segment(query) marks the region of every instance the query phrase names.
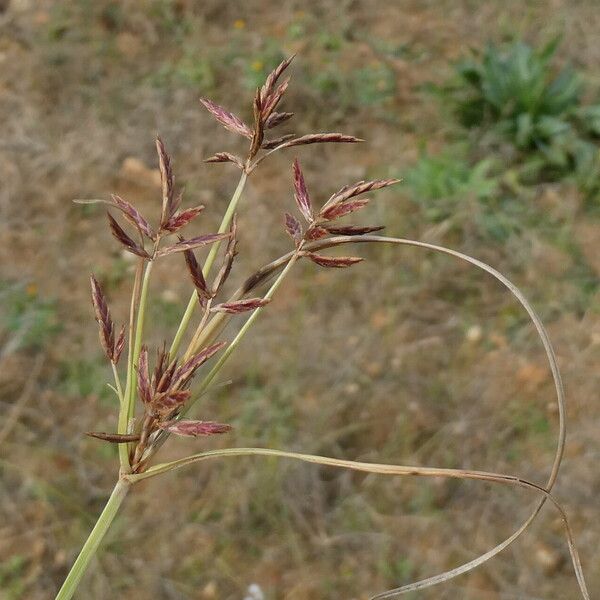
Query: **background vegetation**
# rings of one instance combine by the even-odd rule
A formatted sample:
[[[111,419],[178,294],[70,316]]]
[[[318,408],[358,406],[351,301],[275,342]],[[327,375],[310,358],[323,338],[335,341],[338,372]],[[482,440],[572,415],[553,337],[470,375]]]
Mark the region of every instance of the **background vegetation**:
[[[521,286],[546,321],[564,370],[570,423],[566,458],[557,491],[571,513],[591,590],[600,590],[598,506],[600,307],[600,145],[599,15],[594,0],[386,2],[321,0],[313,2],[151,0],[147,2],[14,0],[0,4],[0,405],[0,599],[51,599],[113,483],[115,450],[81,435],[86,429],[114,430],[112,401],[88,295],[88,272],[100,273],[115,312],[125,315],[133,263],[111,244],[101,210],[71,205],[72,198],[119,194],[146,207],[158,200],[153,135],[160,131],[170,150],[187,198],[204,203],[206,231],[215,227],[236,179],[226,166],[202,165],[202,158],[236,144],[197,104],[201,93],[241,113],[256,85],[282,57],[298,52],[286,109],[296,111],[296,131],[340,130],[369,140],[359,147],[298,149],[312,191],[328,195],[347,181],[400,175],[406,182],[374,204],[373,223],[387,222],[387,233],[444,243],[494,264]],[[543,483],[550,467],[556,428],[550,375],[527,318],[496,283],[450,260],[409,249],[360,249],[369,260],[347,272],[324,272],[306,263],[284,287],[228,369],[236,377],[205,400],[205,414],[236,426],[227,444],[276,446],[348,458],[509,471]],[[533,498],[471,482],[389,480],[282,462],[246,459],[192,468],[146,484],[145,493],[133,493],[79,594],[86,598],[245,599],[352,599],[451,567],[494,545],[524,517]],[[413,598],[571,598],[576,590],[557,517],[548,506],[532,533],[487,566],[442,588],[415,594]],[[246,270],[262,264],[288,247],[279,216],[292,205],[289,156],[278,155],[252,179],[244,202],[247,227],[241,241]],[[156,272],[160,299],[150,309],[158,341],[172,332],[191,290],[183,266]],[[224,441],[170,443],[170,459]]]

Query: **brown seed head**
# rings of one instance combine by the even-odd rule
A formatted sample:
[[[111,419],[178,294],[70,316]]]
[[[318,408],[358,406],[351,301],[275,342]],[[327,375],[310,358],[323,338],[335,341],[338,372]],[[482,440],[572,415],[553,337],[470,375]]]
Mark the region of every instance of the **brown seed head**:
[[[204,210],[203,204],[195,207],[179,211],[172,215],[166,223],[163,228],[171,233],[175,232],[189,224],[198,214]]]
[[[357,199],[348,201],[335,203],[326,208],[323,208],[320,212],[321,217],[327,220],[334,220],[345,216],[365,207],[369,203],[369,199]]]
[[[177,420],[173,420],[159,424],[160,428],[168,431],[177,435],[191,437],[204,436],[227,433],[232,429],[231,425],[207,421]]]
[[[386,227],[382,226],[358,226],[354,225],[342,226],[331,226],[327,225],[326,228],[329,233],[336,235],[358,236],[367,234],[383,230]]]
[[[294,138],[296,134],[286,134],[274,139],[263,141],[262,148],[266,150],[274,149],[279,147],[285,142]]]
[[[210,100],[204,98],[200,98],[200,101],[205,108],[214,116],[217,121],[230,131],[248,138],[252,138],[252,130],[238,117]]]
[[[302,238],[303,233],[301,224],[294,216],[286,212],[285,215],[285,228],[287,233],[293,240],[296,245],[298,245]]]
[[[235,155],[225,152],[219,152],[214,155],[204,160],[204,162],[209,163],[217,163],[230,162],[234,164],[243,171],[245,168],[242,159]]]
[[[384,179],[368,181],[361,181],[343,187],[331,196],[328,200],[325,206],[328,206],[332,204],[345,201],[368,191],[380,189],[399,183],[401,179]]]
[[[222,266],[214,280],[212,288],[213,290],[212,295],[215,296],[227,280],[231,271],[237,252],[237,214],[234,214],[230,225],[229,238]]]
[[[357,257],[334,257],[321,255],[310,252],[304,252],[303,255],[307,257],[312,261],[322,267],[337,268],[346,268],[364,260],[363,258]]]
[[[273,112],[267,119],[265,122],[265,129],[269,129],[274,128],[288,120],[294,116],[294,113],[290,112]]]
[[[228,233],[216,234],[208,234],[180,241],[173,245],[162,249],[157,253],[157,257],[165,256],[177,252],[182,252],[204,246],[230,237]]]
[[[222,312],[232,314],[239,314],[245,312],[251,311],[264,306],[270,302],[270,299],[264,298],[249,298],[245,299],[218,304],[210,309],[214,312]]]
[[[101,345],[107,357],[110,361],[115,362],[114,357],[115,345],[114,330],[114,326],[105,296],[99,282],[92,274],[90,278],[92,293],[92,300],[95,313],[95,318],[99,325],[99,333]]]
[[[159,167],[161,176],[162,196],[161,227],[173,215],[176,209],[176,201],[174,197],[174,177],[170,158],[166,151],[164,144],[160,137],[156,137],[156,146],[159,162]]]
[[[197,291],[200,302],[204,305],[211,295],[200,267],[192,250],[186,250],[184,253],[185,261],[193,283]]]
[[[121,227],[111,214],[107,210],[107,215],[111,232],[115,238],[127,251],[143,258],[151,258],[141,245],[137,244]]]
[[[293,166],[295,198],[298,208],[308,223],[312,222],[314,218],[313,216],[311,202],[306,186],[304,178],[298,159],[295,159]]]
[[[139,397],[145,405],[149,405],[153,402],[153,395],[151,387],[149,374],[148,355],[147,347],[143,346],[141,350],[139,356],[137,369],[138,373],[138,391]]]
[[[114,193],[111,197],[115,206],[120,209],[125,217],[144,235],[152,240],[155,240],[155,234],[152,228],[148,222],[139,212],[134,206]]]

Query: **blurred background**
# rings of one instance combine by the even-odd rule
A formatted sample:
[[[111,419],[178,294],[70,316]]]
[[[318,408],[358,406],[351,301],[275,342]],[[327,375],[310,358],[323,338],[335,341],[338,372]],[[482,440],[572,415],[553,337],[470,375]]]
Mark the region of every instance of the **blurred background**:
[[[114,431],[116,409],[90,303],[88,277],[91,270],[103,281],[116,320],[125,321],[134,263],[111,240],[102,208],[72,204],[73,198],[106,198],[115,191],[150,215],[157,212],[161,197],[153,137],[160,132],[173,158],[177,183],[185,188],[184,202],[207,205],[197,228],[214,231],[238,179],[231,165],[204,165],[201,160],[217,151],[242,152],[243,144],[213,121],[197,102],[201,94],[250,119],[253,90],[282,58],[297,52],[284,109],[297,113],[287,129],[295,132],[338,131],[366,138],[366,144],[315,146],[273,156],[252,176],[240,210],[240,257],[232,277],[237,281],[289,248],[281,214],[293,208],[290,161],[299,157],[316,204],[343,185],[364,178],[403,177],[402,185],[379,193],[360,223],[386,224],[386,233],[448,245],[493,264],[521,287],[547,324],[563,371],[568,398],[569,436],[557,492],[570,514],[592,593],[600,588],[598,506],[600,307],[600,158],[600,16],[596,0],[477,1],[216,1],[2,0],[0,12],[0,599],[52,599],[115,482],[116,448],[83,436],[86,430]],[[218,445],[268,446],[369,461],[495,470],[546,482],[558,433],[553,387],[542,348],[522,308],[491,278],[449,258],[414,249],[356,248],[368,261],[345,271],[325,270],[301,263],[222,374],[232,382],[206,397],[197,415],[234,424],[234,433],[214,441],[173,439],[161,455],[166,460]],[[527,492],[472,482],[392,479],[268,459],[239,459],[201,464],[148,482],[134,489],[80,588],[78,598],[241,600],[367,599],[371,594],[456,566],[495,545],[521,523],[537,500]],[[410,598],[479,599],[578,598],[559,515],[547,505],[534,526],[510,549],[471,574]],[[171,338],[192,289],[182,261],[174,259],[153,278],[150,342]]]

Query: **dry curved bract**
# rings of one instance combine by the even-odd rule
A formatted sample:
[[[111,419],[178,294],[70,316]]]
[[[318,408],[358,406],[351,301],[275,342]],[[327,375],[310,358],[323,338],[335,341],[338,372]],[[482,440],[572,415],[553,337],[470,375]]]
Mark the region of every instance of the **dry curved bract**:
[[[543,496],[525,522],[510,536],[490,550],[465,564],[431,577],[375,595],[371,600],[385,600],[444,582],[473,569],[500,553],[516,540],[536,518],[547,499],[551,500],[560,512],[565,525],[570,553],[582,597],[589,600],[589,595],[567,517],[562,508],[550,493],[556,481],[563,455],[565,440],[565,399],[561,376],[551,342],[543,324],[533,308],[519,289],[501,273],[486,263],[458,251],[430,243],[407,239],[372,235],[359,236],[340,236],[316,242],[306,247],[311,250],[320,250],[350,243],[382,243],[417,247],[452,256],[468,263],[486,272],[502,283],[520,303],[528,314],[543,344],[554,381],[559,418],[559,428],[556,451],[550,475],[544,487],[511,475],[458,469],[446,469],[365,463],[262,448],[232,448],[201,453],[180,460],[151,467],[146,472],[126,477],[133,482],[152,477],[209,458],[256,455],[298,459],[307,462],[375,473],[404,476],[446,477],[483,480],[535,490]],[[291,257],[291,252],[270,263],[258,271],[259,276],[252,278],[239,291],[240,296],[248,292],[259,283],[287,264]]]

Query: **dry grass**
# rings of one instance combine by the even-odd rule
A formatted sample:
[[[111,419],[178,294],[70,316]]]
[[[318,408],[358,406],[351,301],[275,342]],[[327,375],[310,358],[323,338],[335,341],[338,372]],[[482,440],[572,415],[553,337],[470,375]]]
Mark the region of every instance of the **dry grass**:
[[[408,2],[402,9],[374,2],[348,4],[340,19],[336,2],[319,2],[299,16],[296,3],[149,2],[147,10],[126,1],[115,26],[114,3],[14,3],[1,17],[0,114],[4,116],[0,158],[0,259],[3,286],[22,282],[29,302],[54,298],[60,334],[44,333],[41,347],[29,346],[1,356],[0,403],[9,416],[42,353],[45,359],[32,398],[19,409],[19,418],[2,444],[0,503],[0,598],[49,598],[59,583],[112,485],[115,456],[81,435],[85,430],[115,427],[106,391],[89,383],[90,376],[106,381],[89,308],[86,274],[93,269],[109,277],[111,307],[119,323],[127,316],[127,286],[123,278],[134,266],[118,253],[103,255],[110,234],[92,235],[103,218],[101,211],[84,216],[70,201],[76,197],[106,197],[113,190],[146,209],[154,204],[156,179],[151,135],[158,131],[167,140],[186,190],[207,207],[205,220],[216,218],[232,191],[219,166],[198,167],[217,147],[238,150],[198,106],[199,86],[185,71],[187,49],[218,63],[229,55],[241,81],[255,73],[248,56],[268,57],[266,37],[287,52],[303,52],[290,103],[304,119],[297,131],[319,130],[337,119],[339,127],[369,140],[362,148],[318,149],[301,155],[315,194],[364,176],[397,176],[416,159],[421,140],[433,149],[442,145],[450,126],[433,100],[419,92],[420,84],[445,77],[449,62],[471,46],[517,29],[531,40],[565,28],[564,56],[586,69],[593,85],[598,83],[593,69],[600,51],[594,2],[538,2],[526,10],[518,3]],[[235,425],[235,446],[269,445],[358,460],[473,468],[515,473],[541,483],[548,477],[556,426],[551,383],[539,345],[514,304],[498,285],[443,258],[372,248],[360,273],[316,273],[308,263],[299,279],[289,282],[230,367],[237,379],[204,402],[209,413]],[[177,472],[167,483],[150,481],[131,496],[92,572],[82,584],[81,597],[242,599],[249,584],[257,582],[269,598],[364,598],[371,592],[450,568],[495,544],[528,514],[526,494],[468,482],[394,480],[297,464],[245,459]],[[501,268],[517,282],[545,317],[564,372],[570,425],[566,456],[556,492],[572,516],[591,591],[600,587],[596,491],[598,442],[597,369],[600,341],[597,293],[582,304],[578,280],[569,276],[570,254],[541,227],[500,246],[461,236],[446,241]],[[414,598],[575,598],[576,591],[555,512],[545,509],[538,524],[518,544],[477,572]],[[395,85],[394,95],[372,108],[314,86],[315,73],[328,64],[348,75],[381,59],[374,40],[408,49],[389,59]],[[247,230],[280,229],[280,214],[290,206],[288,159],[279,156],[249,185]],[[576,191],[550,185],[526,199],[569,225],[564,234],[592,262],[598,242],[598,222],[582,212]],[[439,241],[443,235],[422,220],[409,200],[389,192],[373,222],[388,221],[388,233]],[[175,278],[158,268],[154,285],[162,299],[152,314],[157,324],[177,316],[190,291],[185,276]],[[243,270],[261,265],[288,248],[284,235],[258,243],[255,235],[241,236]],[[215,68],[213,96],[234,108],[246,89]],[[198,443],[183,441],[164,455],[171,460],[198,450]],[[358,40],[334,53],[327,49],[350,27]],[[157,84],[154,78],[164,65],[184,71],[180,78]],[[297,39],[287,29],[300,25],[305,29]],[[333,175],[321,165],[345,165]],[[3,348],[13,336],[3,332]]]

